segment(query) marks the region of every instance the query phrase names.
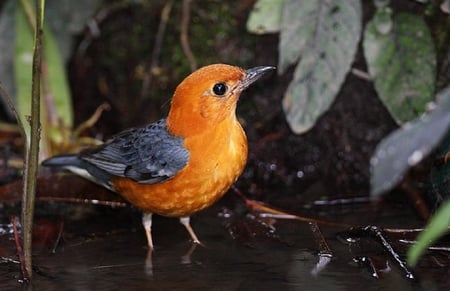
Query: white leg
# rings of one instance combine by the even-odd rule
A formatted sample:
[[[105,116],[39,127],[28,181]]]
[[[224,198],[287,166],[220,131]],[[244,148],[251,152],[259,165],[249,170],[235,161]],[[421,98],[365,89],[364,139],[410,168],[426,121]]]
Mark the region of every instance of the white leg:
[[[186,217],[181,217],[180,219],[180,223],[185,227],[192,239],[193,243],[197,244],[201,244],[201,243],[194,232],[191,226],[190,225],[190,217],[188,216]]]
[[[152,234],[151,236],[152,218],[152,213],[144,212],[142,218],[143,227],[144,227],[147,239],[149,250],[152,251],[154,247],[153,248]]]

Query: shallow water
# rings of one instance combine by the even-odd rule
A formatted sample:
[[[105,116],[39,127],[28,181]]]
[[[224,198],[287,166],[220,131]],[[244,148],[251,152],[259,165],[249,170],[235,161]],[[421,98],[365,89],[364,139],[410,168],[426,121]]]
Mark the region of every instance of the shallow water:
[[[387,290],[397,289],[402,290],[417,289],[436,290],[446,284],[433,279],[436,274],[425,274],[418,283],[407,280],[401,270],[385,257],[382,248],[371,241],[348,246],[337,239],[336,232],[343,230],[328,226],[320,227],[334,256],[316,275],[319,259],[318,248],[308,223],[286,220],[278,220],[275,225],[279,239],[266,238],[255,232],[253,237],[245,239],[233,239],[225,227],[231,221],[217,215],[221,210],[219,205],[192,217],[192,224],[205,246],[194,246],[190,243],[186,232],[176,219],[155,218],[153,231],[156,249],[151,256],[147,253],[145,236],[140,224],[140,214],[132,209],[105,209],[85,215],[82,219],[66,218],[63,238],[53,254],[49,247],[41,247],[35,251],[34,264],[37,269],[32,284],[33,290],[197,290],[201,289],[228,290],[273,290],[279,288],[286,290]],[[0,265],[0,290],[8,290],[20,288],[18,264],[3,261]],[[355,263],[353,257],[366,254],[378,259],[390,270],[377,279],[368,269]],[[2,256],[14,259],[14,242],[4,234],[1,245],[7,246]],[[446,269],[438,271],[445,275]]]

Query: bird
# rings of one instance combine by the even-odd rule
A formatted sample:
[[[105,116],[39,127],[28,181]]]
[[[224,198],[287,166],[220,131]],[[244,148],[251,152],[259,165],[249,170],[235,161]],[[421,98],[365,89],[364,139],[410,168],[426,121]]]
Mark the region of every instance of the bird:
[[[224,195],[242,173],[247,162],[248,152],[247,137],[236,115],[237,103],[242,92],[266,73],[276,68],[271,66],[259,66],[245,70],[239,67],[225,64],[211,64],[198,69],[185,78],[176,88],[172,97],[169,111],[166,117],[144,126],[129,129],[117,134],[101,145],[85,149],[75,154],[63,154],[48,158],[42,162],[42,166],[67,170],[117,193],[143,212],[142,222],[146,235],[148,247],[152,251],[154,247],[151,231],[153,214],[178,218],[189,234],[193,244],[202,244],[190,224],[191,215],[211,205]]]

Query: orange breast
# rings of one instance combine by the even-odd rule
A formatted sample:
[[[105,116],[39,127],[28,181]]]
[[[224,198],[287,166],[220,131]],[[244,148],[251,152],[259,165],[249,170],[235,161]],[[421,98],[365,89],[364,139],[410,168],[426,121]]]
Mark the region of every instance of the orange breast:
[[[222,197],[243,171],[247,160],[247,143],[245,134],[238,121],[234,120],[233,122],[226,122],[192,137],[185,138],[184,144],[190,153],[190,158],[186,167],[169,180],[160,183],[148,185],[137,183],[129,179],[121,178],[114,180],[114,189],[132,204],[146,212],[150,212],[165,216],[177,217],[190,215],[209,206]]]

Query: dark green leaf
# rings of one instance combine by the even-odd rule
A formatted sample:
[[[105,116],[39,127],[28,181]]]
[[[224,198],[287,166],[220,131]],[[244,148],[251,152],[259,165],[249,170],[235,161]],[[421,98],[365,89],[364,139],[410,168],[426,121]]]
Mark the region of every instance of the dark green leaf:
[[[394,118],[401,123],[412,119],[424,112],[427,103],[431,101],[435,90],[436,58],[432,40],[429,30],[422,18],[418,16],[404,13],[400,13],[394,17],[389,28],[389,21],[386,17],[386,9],[380,9],[374,19],[369,22],[365,31],[363,46],[370,74],[373,79],[375,87],[380,97]]]
[[[385,192],[390,190],[398,184],[404,176],[408,169],[417,164],[421,161],[435,148],[448,132],[450,127],[450,86],[438,96],[438,103],[435,110],[424,116],[406,124],[401,128],[392,133],[379,144],[371,161],[372,168],[371,187],[372,196],[378,196]]]

